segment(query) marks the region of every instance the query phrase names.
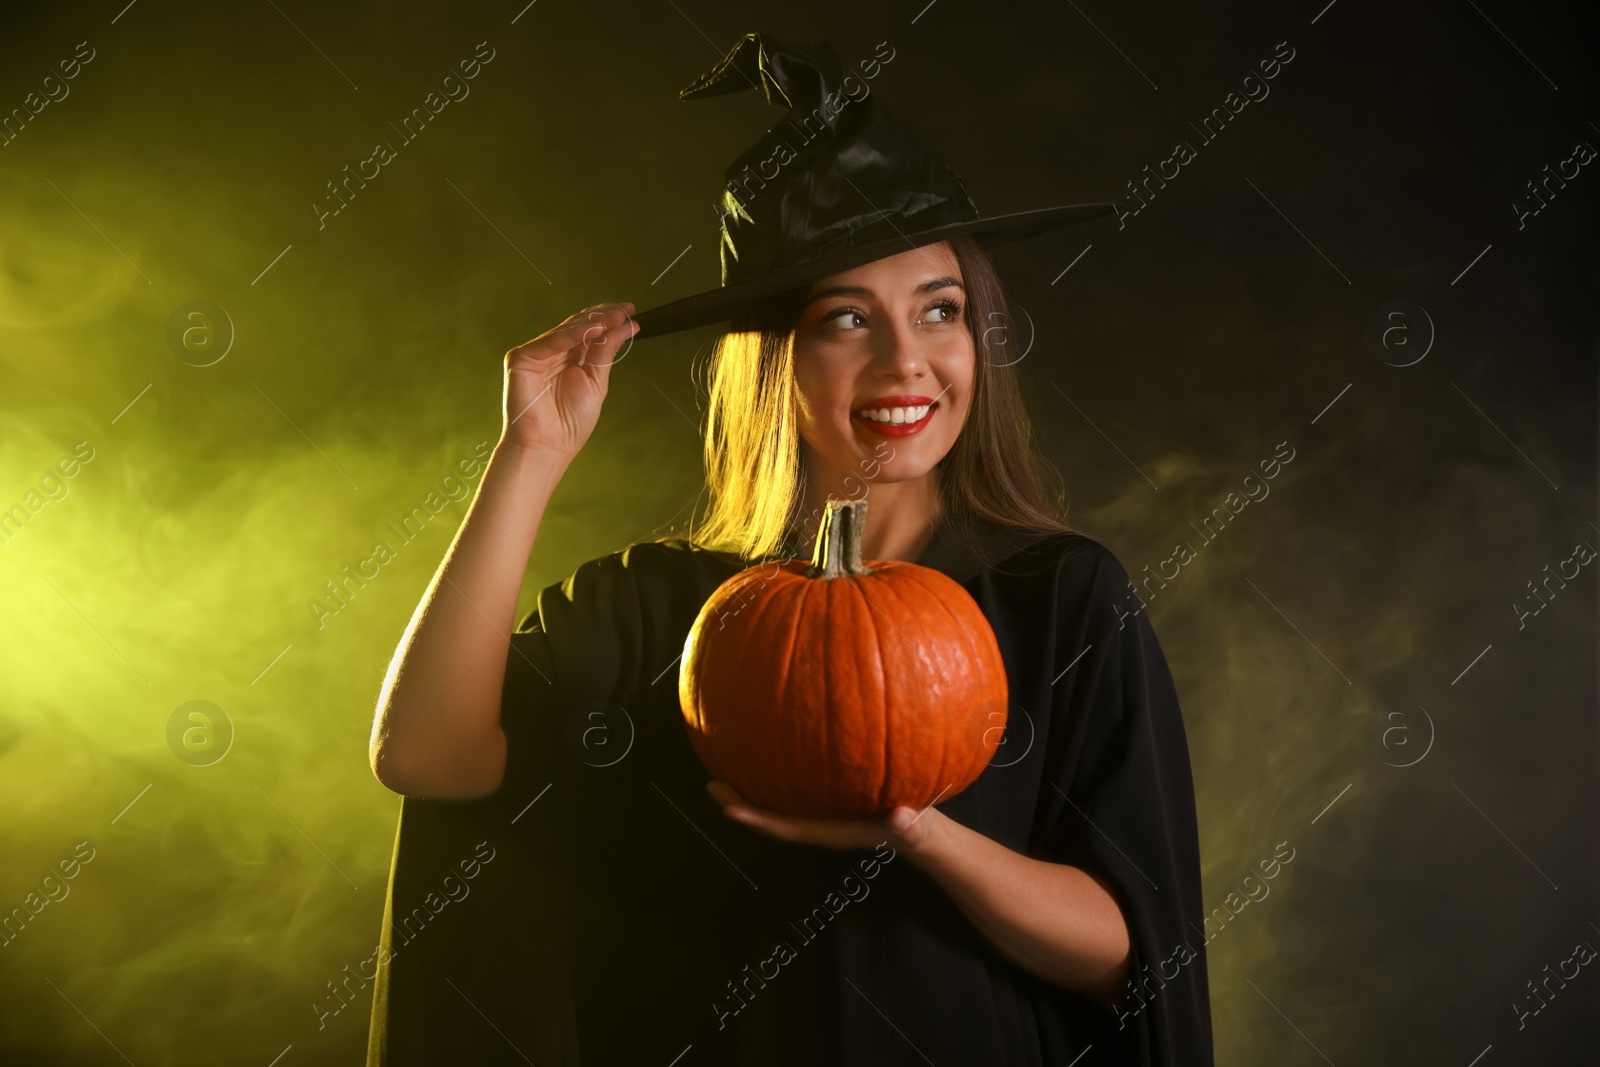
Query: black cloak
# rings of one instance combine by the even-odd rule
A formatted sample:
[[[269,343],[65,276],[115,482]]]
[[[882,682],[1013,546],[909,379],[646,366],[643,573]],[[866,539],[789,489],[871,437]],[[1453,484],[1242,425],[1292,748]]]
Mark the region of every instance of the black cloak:
[[[689,628],[711,592],[746,562],[675,538],[641,543],[581,565],[571,577],[544,590],[512,638],[501,719],[508,741],[507,778],[494,796],[471,801],[402,800],[370,1021],[368,1067],[451,1064],[618,1065],[810,1065],[981,1067],[1213,1064],[1196,812],[1186,737],[1174,686],[1149,619],[1117,557],[1092,537],[983,527],[974,552],[940,528],[917,563],[944,571],[973,595],[995,632],[1008,675],[1010,707],[1004,742],[973,785],[938,805],[943,814],[1025,855],[1102,874],[1113,887],[1131,932],[1131,980],[1111,1009],[1025,972],[984,938],[932,879],[891,848],[839,850],[777,841],[723,817],[689,742],[677,695],[678,663]]]

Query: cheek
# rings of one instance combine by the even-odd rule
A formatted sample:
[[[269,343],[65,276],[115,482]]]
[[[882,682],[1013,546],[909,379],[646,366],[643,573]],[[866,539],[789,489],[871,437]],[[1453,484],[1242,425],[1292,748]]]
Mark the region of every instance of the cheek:
[[[824,428],[848,423],[848,406],[851,397],[838,383],[845,378],[843,370],[829,365],[823,360],[812,358],[801,359],[798,353],[795,367],[796,407],[798,418],[802,425]]]
[[[826,449],[839,437],[838,425],[840,421],[828,396],[797,391],[797,425],[802,434],[811,440],[814,445]]]
[[[795,407],[797,420],[801,427],[808,427],[815,424],[815,409],[812,401],[804,389],[799,387],[798,381],[795,396]]]
[[[941,368],[941,377],[960,398],[960,410],[951,413],[956,417],[948,423],[952,436],[970,421],[974,397],[975,375],[974,355],[969,346],[960,354],[945,362]]]

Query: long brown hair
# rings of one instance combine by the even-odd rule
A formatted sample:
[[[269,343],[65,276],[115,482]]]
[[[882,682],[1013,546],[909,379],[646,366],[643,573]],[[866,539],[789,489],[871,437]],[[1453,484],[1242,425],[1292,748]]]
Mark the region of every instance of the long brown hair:
[[[807,473],[797,427],[797,392],[793,372],[795,327],[805,300],[802,288],[742,311],[714,346],[705,367],[709,404],[703,440],[709,504],[697,530],[692,523],[689,539],[700,546],[751,560],[777,555],[809,555],[820,516],[803,514]],[[979,535],[984,524],[1049,534],[1073,531],[1056,512],[1065,512],[1064,492],[1056,492],[1054,506],[1046,499],[1043,482],[1060,478],[1054,467],[1036,450],[1015,367],[1020,357],[1002,284],[986,252],[974,239],[964,236],[949,240],[966,288],[965,314],[975,350],[973,401],[966,422],[952,447],[934,468],[944,512],[940,520],[953,538],[983,558]]]

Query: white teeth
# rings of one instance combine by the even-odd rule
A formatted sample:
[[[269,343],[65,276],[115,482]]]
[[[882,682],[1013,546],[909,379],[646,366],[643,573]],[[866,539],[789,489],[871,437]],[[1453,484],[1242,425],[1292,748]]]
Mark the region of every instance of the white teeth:
[[[864,410],[858,413],[872,421],[897,425],[918,422],[926,416],[932,405],[923,405],[915,407],[882,408],[875,410]]]

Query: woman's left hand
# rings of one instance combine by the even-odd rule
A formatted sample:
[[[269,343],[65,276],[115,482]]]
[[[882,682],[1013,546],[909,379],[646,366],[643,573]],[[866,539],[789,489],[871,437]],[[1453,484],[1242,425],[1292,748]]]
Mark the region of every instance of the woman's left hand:
[[[938,833],[945,816],[932,806],[920,811],[908,806],[899,806],[882,819],[823,819],[792,817],[752,805],[725,783],[713,779],[706,788],[722,807],[724,815],[772,837],[796,843],[821,845],[832,848],[873,848],[887,841],[899,852],[913,853],[928,846]]]

